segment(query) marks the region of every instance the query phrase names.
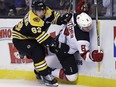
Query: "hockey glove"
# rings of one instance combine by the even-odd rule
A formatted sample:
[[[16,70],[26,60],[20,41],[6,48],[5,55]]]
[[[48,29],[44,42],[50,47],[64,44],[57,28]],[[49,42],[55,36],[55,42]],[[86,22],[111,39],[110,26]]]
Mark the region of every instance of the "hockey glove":
[[[65,13],[65,14],[60,17],[59,16],[58,23],[59,24],[61,25],[62,24],[67,24],[70,20],[72,16],[72,14],[70,13]]]
[[[62,20],[63,24],[67,24],[70,20],[72,16],[72,14],[66,13],[62,16]]]
[[[69,46],[64,43],[60,43],[58,40],[59,35],[58,37],[57,35],[56,39],[55,37],[53,41],[52,41],[50,46],[49,47],[49,48],[51,52],[55,53],[59,52],[66,53],[69,51]]]
[[[92,60],[95,62],[101,62],[103,58],[103,53],[102,49],[99,53],[98,50],[94,50],[92,53]]]

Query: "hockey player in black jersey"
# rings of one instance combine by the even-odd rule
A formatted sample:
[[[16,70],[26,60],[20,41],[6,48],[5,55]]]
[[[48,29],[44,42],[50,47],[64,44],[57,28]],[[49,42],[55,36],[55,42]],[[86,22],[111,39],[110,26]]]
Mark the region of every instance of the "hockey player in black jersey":
[[[13,43],[14,45],[20,53],[22,53],[28,56],[33,60],[34,64],[34,68],[38,74],[39,74],[43,77],[42,78],[46,85],[49,85],[58,86],[57,80],[56,80],[54,76],[51,75],[51,70],[47,65],[45,58],[46,54],[45,50],[45,46],[48,46],[53,45],[54,38],[52,38],[48,32],[47,32],[51,23],[58,24],[58,25],[65,24],[70,20],[71,16],[71,14],[65,14],[62,16],[55,11],[52,10],[48,7],[42,2],[38,0],[33,0],[32,5],[32,10],[29,11],[25,16],[18,24],[13,27],[12,33]]]

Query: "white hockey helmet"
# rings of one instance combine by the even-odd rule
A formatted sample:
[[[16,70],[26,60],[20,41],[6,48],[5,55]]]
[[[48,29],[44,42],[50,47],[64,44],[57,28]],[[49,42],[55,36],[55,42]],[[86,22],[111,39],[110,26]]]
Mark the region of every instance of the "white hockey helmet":
[[[77,15],[76,19],[77,23],[82,31],[89,32],[92,28],[92,19],[89,15],[84,12],[80,13],[82,14]]]

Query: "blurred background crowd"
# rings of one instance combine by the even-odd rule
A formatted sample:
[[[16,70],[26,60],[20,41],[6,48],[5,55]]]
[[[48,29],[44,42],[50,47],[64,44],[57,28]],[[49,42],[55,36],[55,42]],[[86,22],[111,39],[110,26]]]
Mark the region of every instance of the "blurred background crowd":
[[[68,12],[72,12],[70,13],[75,12],[80,13],[84,11],[85,12],[89,14],[90,16],[94,18],[95,16],[95,6],[94,1],[96,0],[41,0],[44,1],[46,5],[52,9],[57,11],[62,14]],[[21,17],[25,15],[31,8],[31,4],[32,0],[0,0],[0,17],[17,17],[21,16]],[[116,8],[115,10],[116,4],[116,0],[97,0],[98,6],[97,4],[98,12],[99,17],[116,17]]]

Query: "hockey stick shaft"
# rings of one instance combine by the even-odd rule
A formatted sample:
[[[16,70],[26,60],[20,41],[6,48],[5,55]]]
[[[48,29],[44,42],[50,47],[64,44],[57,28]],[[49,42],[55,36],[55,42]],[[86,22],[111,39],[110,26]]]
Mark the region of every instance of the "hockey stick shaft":
[[[100,54],[100,29],[98,23],[99,23],[98,20],[98,11],[97,4],[97,0],[94,0],[95,7],[96,15],[95,13],[96,17],[96,26],[97,38],[98,51]],[[100,73],[100,62],[98,62],[98,70]]]
[[[95,8],[96,15],[95,13],[96,19],[96,25],[97,37],[97,42],[98,48],[98,52],[100,52],[100,31],[98,18],[98,11],[97,4],[97,0],[94,0]]]

